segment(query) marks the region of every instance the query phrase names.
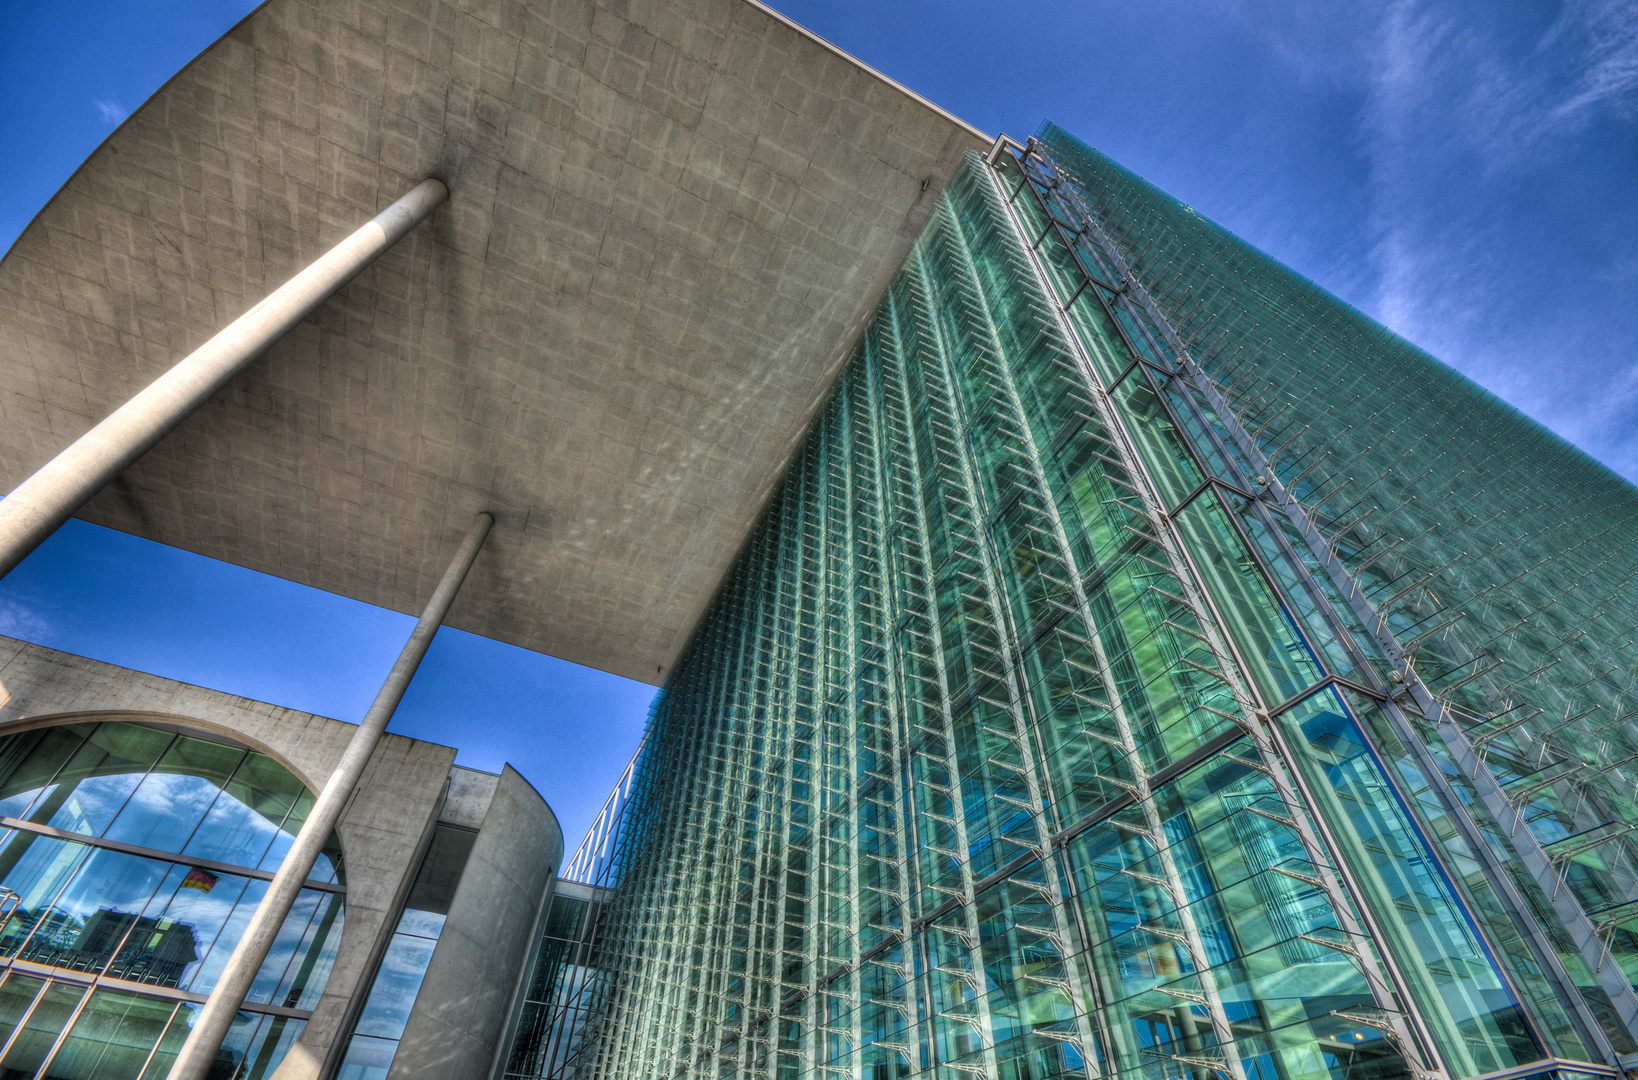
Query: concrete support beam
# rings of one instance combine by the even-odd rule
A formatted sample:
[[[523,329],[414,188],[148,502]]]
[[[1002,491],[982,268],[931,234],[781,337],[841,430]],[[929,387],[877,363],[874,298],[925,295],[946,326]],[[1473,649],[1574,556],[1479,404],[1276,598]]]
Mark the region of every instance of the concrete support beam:
[[[169,1080],[206,1080],[218,1050],[327,839],[342,814],[388,724],[469,571],[494,521],[489,513],[480,513],[467,533],[394,666],[313,807],[192,1028],[169,1074]]]
[[[256,357],[292,329],[446,200],[448,193],[442,181],[428,178],[249,310],[87,432],[14,489],[0,504],[0,577],[4,577],[91,498],[194,411]]]

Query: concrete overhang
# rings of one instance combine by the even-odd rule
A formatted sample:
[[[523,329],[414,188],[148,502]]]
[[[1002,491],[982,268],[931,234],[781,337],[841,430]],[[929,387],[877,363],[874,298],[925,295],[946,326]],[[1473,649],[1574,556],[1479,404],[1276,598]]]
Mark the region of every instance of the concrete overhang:
[[[92,501],[80,516],[140,536],[404,612],[419,612],[474,511],[492,510],[498,524],[449,620],[463,629],[651,683],[662,679],[748,532],[851,344],[965,150],[984,148],[988,138],[763,7],[739,0],[270,0],[185,69],[107,139],[0,260],[0,486],[10,489],[125,399],[425,176],[444,178],[451,201]]]

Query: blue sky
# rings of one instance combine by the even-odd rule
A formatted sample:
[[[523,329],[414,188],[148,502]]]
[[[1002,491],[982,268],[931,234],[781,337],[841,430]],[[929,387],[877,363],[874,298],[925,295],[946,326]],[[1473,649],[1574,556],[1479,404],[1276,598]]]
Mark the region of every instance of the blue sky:
[[[1396,0],[1339,5],[1301,0],[1195,0],[1136,4],[1104,0],[782,0],[780,10],[970,122],[1021,136],[1049,117],[1424,347],[1630,478],[1638,478],[1638,0]],[[0,585],[0,631],[120,664],[345,719],[360,717],[410,625],[409,618],[75,522]],[[255,5],[238,0],[15,0],[0,6],[0,250],[124,115]],[[441,633],[392,730],[461,746],[463,763],[486,769],[511,760],[555,805],[571,845],[583,832],[638,740],[652,689],[448,629]]]

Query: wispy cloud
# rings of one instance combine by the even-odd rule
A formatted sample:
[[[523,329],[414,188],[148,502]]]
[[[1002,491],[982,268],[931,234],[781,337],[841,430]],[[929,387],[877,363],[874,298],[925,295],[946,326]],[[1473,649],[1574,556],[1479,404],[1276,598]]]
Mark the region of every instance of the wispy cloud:
[[[1570,281],[1550,270],[1559,251],[1604,243],[1576,188],[1593,170],[1612,167],[1605,144],[1611,131],[1638,137],[1638,0],[1569,0],[1549,25],[1526,28],[1431,0],[1393,0],[1379,22],[1361,116],[1361,135],[1370,169],[1370,257],[1376,276],[1372,314],[1628,475],[1638,477],[1638,358],[1620,352],[1621,297],[1634,294],[1634,268],[1615,266],[1606,281]]]
[[[31,641],[41,641],[51,629],[50,622],[25,605],[9,598],[0,597],[0,635]]]
[[[116,102],[98,98],[94,103],[95,108],[104,122],[110,125],[118,125],[127,117],[128,111]]]

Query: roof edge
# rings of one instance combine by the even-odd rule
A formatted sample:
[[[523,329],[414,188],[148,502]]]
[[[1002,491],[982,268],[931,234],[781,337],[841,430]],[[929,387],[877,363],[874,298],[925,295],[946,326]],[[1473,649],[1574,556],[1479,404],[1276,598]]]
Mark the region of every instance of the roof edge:
[[[811,30],[760,0],[742,0],[745,4],[758,10],[840,58],[951,123],[959,127],[986,143],[994,142],[995,137],[960,118]]]

